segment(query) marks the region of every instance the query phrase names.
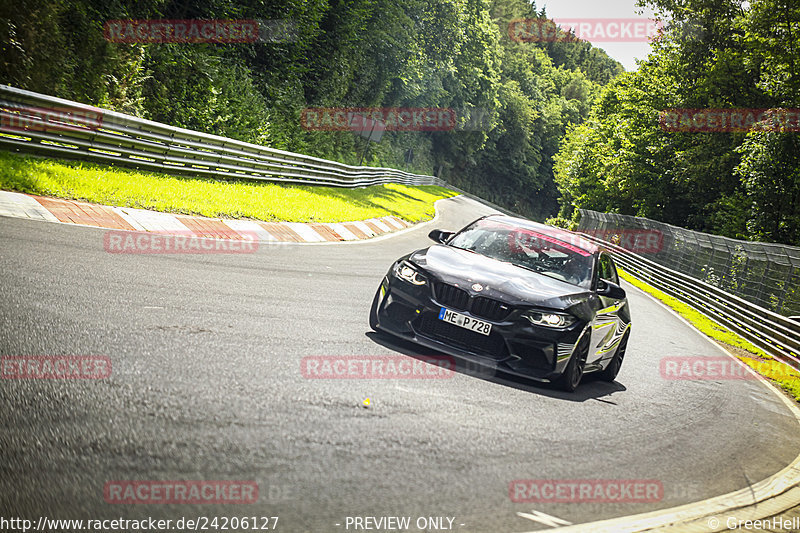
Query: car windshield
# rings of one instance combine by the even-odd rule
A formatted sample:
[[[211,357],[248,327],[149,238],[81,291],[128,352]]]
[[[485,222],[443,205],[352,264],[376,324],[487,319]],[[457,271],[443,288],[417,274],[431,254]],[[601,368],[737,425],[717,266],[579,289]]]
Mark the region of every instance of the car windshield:
[[[455,235],[448,244],[454,247],[474,252],[501,261],[509,263],[563,281],[586,288],[590,287],[591,281],[593,259],[591,253],[560,239],[529,229],[489,219],[484,219],[476,222]]]

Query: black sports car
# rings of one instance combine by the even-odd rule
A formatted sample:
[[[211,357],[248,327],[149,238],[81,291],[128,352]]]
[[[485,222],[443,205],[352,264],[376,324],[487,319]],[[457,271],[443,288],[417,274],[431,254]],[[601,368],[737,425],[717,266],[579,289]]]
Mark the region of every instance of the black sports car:
[[[543,381],[554,381],[568,391],[574,391],[584,373],[598,372],[601,379],[613,381],[620,369],[626,350],[631,322],[625,291],[620,286],[614,262],[605,250],[573,233],[522,219],[499,215],[491,215],[477,220],[456,233],[434,230],[428,236],[438,243],[402,257],[392,265],[375,295],[370,314],[371,327],[449,354],[491,365],[503,371]]]

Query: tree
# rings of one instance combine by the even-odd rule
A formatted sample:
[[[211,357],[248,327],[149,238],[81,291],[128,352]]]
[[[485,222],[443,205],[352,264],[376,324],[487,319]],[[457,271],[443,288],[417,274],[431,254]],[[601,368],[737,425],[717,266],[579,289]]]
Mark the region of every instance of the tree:
[[[640,64],[638,71],[615,78],[595,102],[587,125],[570,130],[556,159],[556,178],[562,197],[562,214],[569,216],[579,207],[644,216],[683,226],[738,237],[745,236],[800,244],[794,206],[796,185],[796,132],[666,131],[658,122],[659,113],[670,108],[752,108],[799,107],[796,50],[800,50],[800,8],[784,0],[755,0],[748,10],[732,0],[653,0],[649,2],[669,24],[648,59]]]

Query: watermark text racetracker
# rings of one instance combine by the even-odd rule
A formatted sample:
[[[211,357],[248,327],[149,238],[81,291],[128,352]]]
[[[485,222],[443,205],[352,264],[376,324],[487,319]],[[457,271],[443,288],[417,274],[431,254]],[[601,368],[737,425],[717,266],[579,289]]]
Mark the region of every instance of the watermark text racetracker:
[[[455,363],[455,358],[448,356],[419,356],[413,357],[400,355],[368,356],[306,356],[301,361],[301,375],[307,379],[437,379],[450,378],[454,375]]]
[[[670,108],[659,112],[659,123],[662,130],[669,132],[690,132],[697,133],[720,132],[746,132],[750,130],[800,132],[800,108],[708,108],[704,109],[692,108]]]
[[[659,367],[661,377],[666,380],[688,380],[692,381],[713,380],[764,380],[764,376],[750,370],[750,367],[736,359],[724,355],[711,357],[691,356],[683,356],[665,357],[661,359]],[[797,372],[787,365],[774,366],[771,361],[765,361],[752,359],[755,371],[767,374],[773,379],[789,378],[796,377]]]
[[[1,356],[0,361],[0,378],[5,379],[101,379],[108,378],[111,374],[111,359],[106,356],[71,356],[59,355],[57,356]]]
[[[647,253],[657,253],[661,251],[663,247],[663,233],[658,230],[630,229],[606,229],[604,230],[579,230],[580,232],[602,240],[607,241],[620,247],[623,251],[640,254]]]
[[[104,25],[104,36],[107,41],[115,43],[140,43],[153,44],[176,43],[227,43],[284,42],[296,40],[297,30],[294,22],[287,19],[266,20],[244,19],[233,20],[227,19],[206,20],[194,19],[168,20],[164,19],[144,19],[140,20],[109,20]]]
[[[509,485],[509,496],[512,502],[519,503],[652,503],[661,501],[664,496],[664,487],[660,481],[651,479],[562,479],[530,479],[511,481]]]
[[[553,19],[539,18],[517,19],[511,21],[508,26],[509,38],[516,42],[576,42],[580,41],[599,42],[646,42],[657,37],[662,25],[660,21],[643,18],[580,18],[576,19],[558,18]]]
[[[259,495],[259,487],[255,481],[202,480],[178,481],[120,480],[107,482],[103,490],[105,502],[112,504],[251,504],[257,502]]]
[[[112,230],[105,232],[103,242],[106,252],[116,254],[232,254],[253,253],[258,250],[259,242],[255,233],[232,231],[222,234],[217,238],[199,236],[190,231],[148,232],[120,231]]]
[[[401,132],[473,131],[490,129],[494,116],[490,110],[481,108],[463,109],[429,107],[423,108],[401,107],[317,107],[303,109],[300,118],[301,126],[308,131]]]
[[[580,247],[583,240],[582,235],[587,235],[614,244],[621,249],[617,251],[641,254],[648,253],[657,253],[662,250],[664,240],[662,231],[656,230],[634,229],[617,229],[594,230],[590,229],[580,230],[569,236],[559,236],[558,241]],[[547,243],[539,242],[544,238],[534,235],[523,235],[518,238],[518,244],[537,249]]]
[[[0,104],[0,131],[12,133],[55,131],[95,131],[101,128],[103,120],[103,111],[89,106],[65,108],[59,107],[40,107],[8,102]]]

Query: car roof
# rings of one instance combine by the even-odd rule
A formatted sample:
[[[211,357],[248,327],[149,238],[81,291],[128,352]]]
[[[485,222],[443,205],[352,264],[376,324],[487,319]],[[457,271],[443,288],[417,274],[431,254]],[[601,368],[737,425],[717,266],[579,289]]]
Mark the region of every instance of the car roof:
[[[499,221],[518,226],[521,228],[533,230],[545,235],[575,246],[584,250],[592,254],[598,253],[601,249],[598,245],[582,237],[577,233],[564,229],[539,223],[526,219],[500,214],[493,214],[482,218]]]

